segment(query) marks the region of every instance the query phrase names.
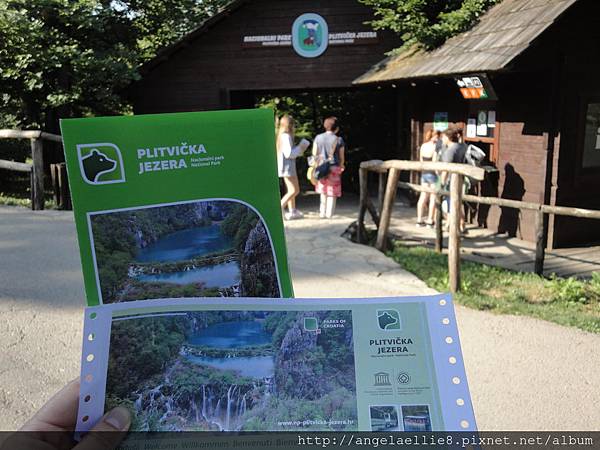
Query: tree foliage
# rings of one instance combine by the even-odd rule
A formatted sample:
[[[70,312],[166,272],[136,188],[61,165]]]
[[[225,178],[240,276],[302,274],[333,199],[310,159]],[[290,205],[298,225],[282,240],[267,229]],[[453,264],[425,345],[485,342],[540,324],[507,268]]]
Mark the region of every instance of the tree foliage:
[[[488,8],[500,0],[359,0],[363,3],[373,8],[376,18],[370,24],[376,29],[388,29],[400,35],[404,41],[403,48],[417,44],[429,50],[441,45],[449,38],[468,29]]]
[[[225,4],[226,0],[3,0],[0,4],[0,126],[17,127],[40,127],[57,132],[58,119],[72,116],[105,115],[128,112],[128,106],[122,95],[125,87],[139,77],[137,70],[139,64],[154,56],[158,49],[171,43],[195,27]]]
[[[140,59],[145,60],[153,57],[159,49],[174,42],[224,7],[231,0],[118,0],[112,2],[113,7],[126,13],[130,20],[136,36]]]

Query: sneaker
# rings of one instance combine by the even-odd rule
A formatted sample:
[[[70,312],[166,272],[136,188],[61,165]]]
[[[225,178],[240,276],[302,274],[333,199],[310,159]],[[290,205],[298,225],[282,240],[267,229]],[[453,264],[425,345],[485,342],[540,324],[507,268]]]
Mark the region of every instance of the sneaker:
[[[416,225],[416,227],[421,228],[426,226],[427,225],[423,222],[417,222]]]
[[[299,219],[303,218],[303,214],[300,212],[296,210],[294,210],[294,211],[286,213],[284,216],[284,219],[288,221],[293,220]]]

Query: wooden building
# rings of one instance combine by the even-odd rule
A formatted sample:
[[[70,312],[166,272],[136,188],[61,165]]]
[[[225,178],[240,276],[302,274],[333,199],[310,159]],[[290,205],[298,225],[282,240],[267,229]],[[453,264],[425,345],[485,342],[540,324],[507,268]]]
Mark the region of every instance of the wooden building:
[[[351,83],[380,59],[390,50],[400,45],[400,40],[392,34],[373,30],[364,23],[373,18],[371,10],[355,0],[237,0],[178,42],[162,51],[141,69],[142,79],[131,87],[129,92],[136,113],[145,113],[253,107],[252,96],[260,92],[298,92],[310,90],[337,90],[358,89]],[[326,51],[315,57],[299,54],[292,46],[292,29],[297,19],[306,14],[319,15],[325,22],[329,37]]]
[[[600,85],[597,80],[600,69],[600,2],[596,0],[505,0],[489,10],[472,29],[451,39],[434,51],[409,50],[382,61],[356,80],[357,84],[383,85],[393,83],[401,90],[405,142],[415,159],[425,129],[433,127],[445,128],[447,122],[461,125],[466,132],[466,141],[486,150],[489,165],[498,169],[490,172],[481,187],[481,194],[546,204],[600,209]],[[598,221],[552,216],[546,224],[550,247],[577,245],[600,240],[600,227]],[[492,229],[534,241],[535,229],[533,212],[494,208],[480,208],[478,221]]]
[[[467,139],[487,151],[489,166],[496,168],[481,187],[481,194],[558,205],[600,208],[600,137],[600,87],[597,82],[600,61],[596,55],[600,45],[600,0],[505,0],[489,10],[471,30],[453,38],[432,53],[413,49],[383,60],[388,51],[401,45],[400,39],[391,33],[375,32],[365,23],[373,17],[370,9],[355,0],[237,0],[142,67],[142,78],[128,90],[136,113],[148,113],[253,107],[256,96],[262,93],[284,93],[365,90],[375,96],[382,93],[391,99],[392,109],[377,111],[380,117],[392,117],[394,138],[373,145],[381,150],[378,158],[414,159],[425,129],[435,124],[442,128],[446,122],[460,124],[469,131]],[[546,225],[550,247],[573,245],[600,240],[600,228],[597,222],[563,217],[551,217]],[[533,214],[495,208],[480,210],[478,220],[487,227],[533,241],[535,232]],[[487,99],[464,98],[456,81],[473,83],[475,78],[487,88]],[[376,120],[364,120],[364,126],[377,139],[382,127]],[[328,45],[323,49],[318,29],[328,31]],[[294,45],[300,41],[317,50],[311,54]],[[478,95],[477,86],[463,86],[467,95]],[[364,160],[374,156],[365,152]],[[299,31],[306,33],[297,41]]]

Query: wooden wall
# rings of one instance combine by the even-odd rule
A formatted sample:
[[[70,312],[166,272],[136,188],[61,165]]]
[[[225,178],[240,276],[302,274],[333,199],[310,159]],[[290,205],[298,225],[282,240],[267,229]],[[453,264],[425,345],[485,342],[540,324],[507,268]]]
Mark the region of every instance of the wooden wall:
[[[499,126],[499,142],[498,159],[494,163],[499,172],[488,174],[481,195],[543,203],[544,197],[545,163],[546,154],[545,147],[546,137],[545,88],[544,83],[537,82],[532,89],[532,74],[505,74],[492,77],[492,82],[500,100],[494,104],[487,104],[481,109],[495,109]],[[462,126],[467,122],[469,107],[468,101],[462,98],[453,79],[438,79],[427,81],[416,81],[415,88],[408,85],[404,88],[415,92],[411,95],[419,101],[412,101],[413,121],[413,158],[418,158],[417,149],[422,139],[422,132],[433,126],[434,111],[444,111],[449,113],[449,122]],[[534,213],[526,211],[519,212],[510,209],[494,207],[488,208],[484,206],[485,213],[473,221],[478,224],[478,219],[487,223],[488,228],[497,232],[509,232],[524,240],[535,241]]]
[[[581,165],[584,100],[590,96],[600,97],[600,86],[597,75],[600,71],[600,59],[597,55],[600,48],[600,2],[593,0],[580,0],[569,10],[502,73],[491,74],[491,78],[499,98],[497,105],[497,119],[500,123],[500,141],[497,165],[499,175],[497,195],[511,198],[523,190],[522,200],[557,205],[600,209],[600,169],[583,171]],[[411,106],[413,120],[412,135],[413,153],[421,138],[419,131],[432,126],[434,111],[448,111],[450,122],[465,122],[469,104],[459,96],[452,79],[436,79],[416,82],[416,87],[402,84],[415,98]],[[549,223],[549,247],[559,247],[587,244],[600,241],[600,221],[551,216]],[[535,240],[534,213],[524,211],[519,214],[517,236],[530,241]],[[488,228],[496,231],[504,229],[502,214],[514,221],[514,211],[492,207],[489,212]],[[546,178],[549,174],[549,188],[546,194]],[[507,173],[507,163],[511,166]]]
[[[560,141],[559,158],[555,174],[555,201],[557,205],[572,206],[593,209],[600,209],[600,168],[583,171],[581,163],[586,100],[596,96],[595,102],[600,102],[600,85],[598,76],[600,70],[600,3],[596,0],[579,0],[544,37],[538,44],[542,57],[552,60],[559,70],[559,113],[557,119],[560,132]],[[579,245],[600,241],[600,221],[560,217],[554,219],[554,242],[559,246]]]
[[[254,0],[244,4],[216,23],[211,28],[143,75],[143,79],[131,87],[130,94],[136,113],[165,112],[218,109],[230,106],[231,91],[272,91],[350,88],[352,80],[362,74],[372,65],[384,58],[386,52],[398,46],[400,40],[392,34],[380,32],[380,41],[376,44],[366,45],[330,46],[324,54],[316,58],[304,58],[297,55],[291,47],[242,48],[242,39],[244,35],[290,34],[293,21],[302,13],[311,12],[320,14],[328,23],[330,33],[346,31],[370,31],[369,27],[363,23],[372,17],[369,9],[355,0],[330,0],[326,1],[304,0]]]

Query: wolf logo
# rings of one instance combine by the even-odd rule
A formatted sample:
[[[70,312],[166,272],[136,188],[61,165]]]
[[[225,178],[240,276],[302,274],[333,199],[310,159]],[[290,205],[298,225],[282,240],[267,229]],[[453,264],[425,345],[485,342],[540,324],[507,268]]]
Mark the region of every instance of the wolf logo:
[[[92,182],[98,182],[97,178],[101,175],[112,171],[116,168],[117,162],[111,159],[107,156],[96,149],[93,149],[90,154],[82,158],[82,164],[84,169],[85,177]]]
[[[82,176],[86,183],[96,185],[125,182],[125,178],[122,155],[119,149],[115,144],[109,143],[102,143],[100,144],[81,144],[77,145],[80,170]]]

